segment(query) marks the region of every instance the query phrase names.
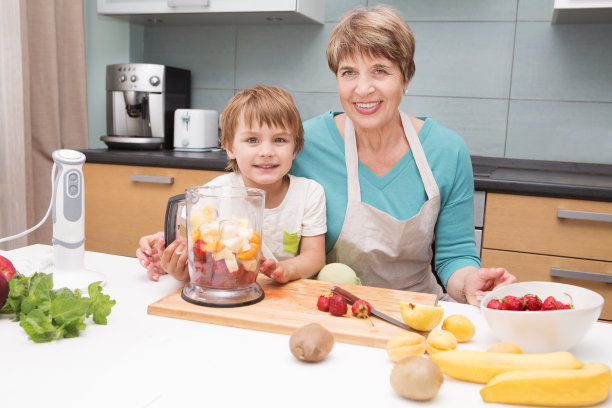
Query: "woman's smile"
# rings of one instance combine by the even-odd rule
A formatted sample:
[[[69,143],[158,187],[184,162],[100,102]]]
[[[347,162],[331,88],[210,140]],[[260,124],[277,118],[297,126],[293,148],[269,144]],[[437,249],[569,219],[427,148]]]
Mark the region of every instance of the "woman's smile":
[[[363,114],[372,114],[378,111],[379,108],[381,107],[382,101],[378,101],[374,102],[354,102],[355,109],[360,113]]]

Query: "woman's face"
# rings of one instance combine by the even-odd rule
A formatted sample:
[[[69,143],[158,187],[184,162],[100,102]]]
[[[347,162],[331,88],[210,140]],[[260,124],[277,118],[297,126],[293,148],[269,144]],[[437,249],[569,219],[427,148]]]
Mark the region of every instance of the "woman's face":
[[[358,54],[341,59],[337,75],[337,83],[340,100],[346,114],[353,122],[356,129],[381,130],[392,123],[398,114],[398,108],[401,101],[403,90],[408,84],[403,78],[399,65],[395,62],[381,56],[371,56]]]

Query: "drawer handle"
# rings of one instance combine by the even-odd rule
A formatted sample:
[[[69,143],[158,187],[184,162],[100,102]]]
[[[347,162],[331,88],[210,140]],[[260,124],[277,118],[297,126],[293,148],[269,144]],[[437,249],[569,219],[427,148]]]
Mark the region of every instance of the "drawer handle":
[[[166,184],[173,184],[174,179],[173,177],[157,176],[144,175],[130,174],[130,181],[137,182],[149,183]]]
[[[567,219],[586,220],[590,221],[607,222],[612,222],[612,214],[605,213],[589,212],[578,211],[570,210],[566,210],[558,209],[557,216],[558,218]]]
[[[612,283],[612,275],[608,274],[586,272],[560,269],[556,268],[551,268],[550,276],[554,277],[558,277],[574,279],[590,280],[593,281],[607,283]]]

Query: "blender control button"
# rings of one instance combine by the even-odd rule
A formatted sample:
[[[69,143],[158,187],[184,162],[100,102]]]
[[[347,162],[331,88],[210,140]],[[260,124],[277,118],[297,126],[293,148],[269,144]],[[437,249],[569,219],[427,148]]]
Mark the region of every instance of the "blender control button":
[[[160,83],[160,78],[157,76],[152,76],[149,80],[150,84],[153,86],[158,86]]]
[[[78,190],[77,186],[73,185],[70,185],[69,188],[69,195],[72,197],[76,196],[78,192]]]
[[[71,182],[75,182],[78,178],[77,174],[73,173],[69,175],[69,179]]]
[[[132,82],[136,82],[137,81],[137,77],[136,75],[132,75],[130,78],[131,83]]]

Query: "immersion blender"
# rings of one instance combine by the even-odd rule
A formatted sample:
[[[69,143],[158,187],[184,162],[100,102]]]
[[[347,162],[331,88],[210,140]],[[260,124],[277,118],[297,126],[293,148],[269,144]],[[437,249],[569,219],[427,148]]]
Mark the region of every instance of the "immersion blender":
[[[65,287],[72,289],[80,289],[86,292],[89,284],[100,281],[105,284],[105,278],[103,274],[86,269],[84,265],[84,244],[85,240],[84,223],[84,183],[82,169],[85,159],[85,155],[75,150],[61,149],[53,152],[52,157],[57,167],[57,173],[54,184],[52,208],[53,234],[52,238],[54,262],[53,280],[55,289]]]

